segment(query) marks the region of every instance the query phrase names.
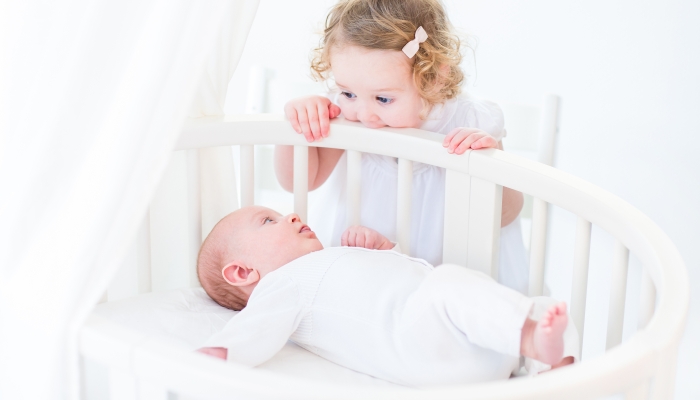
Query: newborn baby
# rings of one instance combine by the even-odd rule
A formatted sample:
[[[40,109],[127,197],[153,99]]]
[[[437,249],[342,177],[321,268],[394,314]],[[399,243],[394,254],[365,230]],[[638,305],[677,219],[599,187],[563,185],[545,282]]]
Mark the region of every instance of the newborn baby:
[[[367,228],[353,227],[343,234],[343,244],[356,247],[323,248],[313,231],[295,214],[284,216],[270,209],[255,206],[243,208],[226,216],[214,228],[201,246],[197,267],[200,283],[211,298],[224,307],[241,311],[230,320],[223,330],[210,338],[201,352],[254,367],[270,359],[290,340],[318,355],[342,366],[402,385],[421,386],[475,382],[506,378],[519,368],[521,355],[548,365],[560,365],[565,354],[565,329],[567,333],[567,355],[574,355],[568,343],[578,346],[575,330],[569,327],[565,304],[552,302],[537,322],[530,318],[536,302],[500,284],[484,274],[456,265],[432,266],[423,260],[412,258],[390,249],[395,246],[381,235]]]

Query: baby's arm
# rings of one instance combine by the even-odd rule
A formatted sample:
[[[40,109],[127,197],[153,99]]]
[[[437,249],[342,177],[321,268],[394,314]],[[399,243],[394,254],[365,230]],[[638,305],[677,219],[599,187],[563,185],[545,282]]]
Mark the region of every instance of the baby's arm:
[[[227,349],[222,347],[204,347],[196,350],[198,352],[212,356],[218,358],[225,360],[227,359]]]
[[[308,142],[316,141],[328,136],[330,119],[336,118],[340,113],[340,108],[332,103],[328,98],[321,96],[309,96],[289,101],[285,106],[285,115],[297,133],[303,134]],[[309,147],[309,160],[308,164],[309,176],[308,180],[309,190],[314,190],[324,183],[336,165],[344,150],[327,148]],[[287,191],[293,191],[293,146],[275,146],[275,172],[280,185]]]
[[[297,284],[287,276],[278,274],[270,274],[259,282],[246,307],[232,318],[221,331],[209,338],[202,348],[196,351],[212,356],[250,366],[257,366],[270,359],[281,350],[290,337],[296,330],[301,320],[303,307]]]
[[[341,238],[341,246],[358,247],[380,250],[391,250],[396,245],[376,231],[372,229],[362,226],[352,226],[346,229]]]

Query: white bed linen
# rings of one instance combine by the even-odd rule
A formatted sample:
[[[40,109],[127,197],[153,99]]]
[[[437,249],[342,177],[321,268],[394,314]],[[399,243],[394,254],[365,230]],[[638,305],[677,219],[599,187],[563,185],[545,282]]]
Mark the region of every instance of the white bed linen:
[[[237,312],[226,309],[213,302],[201,288],[186,288],[175,290],[145,294],[122,300],[100,304],[95,309],[94,313],[118,323],[124,326],[149,335],[176,348],[192,351],[200,347],[212,334],[221,330],[224,326]],[[390,386],[394,384],[342,367],[315,355],[289,341],[282,350],[270,360],[256,368],[308,379],[321,380],[328,383],[359,385]]]
[[[94,313],[126,327],[148,335],[161,342],[186,351],[193,351],[201,347],[211,335],[223,329],[226,324],[237,312],[223,308],[208,297],[202,288],[185,288],[174,290],[143,294],[126,299],[100,304],[95,308]],[[348,369],[318,356],[288,341],[284,348],[270,360],[257,367],[266,370],[301,378],[339,384],[382,386],[401,386]],[[554,300],[543,297],[536,297],[532,318],[538,319],[544,311]],[[573,330],[569,335],[574,335],[568,346],[570,354],[580,354],[576,334]],[[535,362],[529,370],[535,372],[549,369],[543,364]],[[516,375],[528,375],[524,369]]]

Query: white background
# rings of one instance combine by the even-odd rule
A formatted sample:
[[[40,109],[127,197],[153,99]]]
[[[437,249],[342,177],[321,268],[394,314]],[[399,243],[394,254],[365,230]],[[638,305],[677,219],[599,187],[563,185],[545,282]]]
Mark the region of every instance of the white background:
[[[475,52],[466,54],[464,68],[469,77],[467,91],[498,101],[538,103],[545,93],[556,93],[563,98],[556,167],[589,181],[619,196],[645,213],[668,234],[681,252],[689,271],[691,291],[690,319],[679,356],[677,399],[700,399],[700,269],[700,153],[700,36],[700,2],[696,0],[666,1],[565,1],[543,0],[522,2],[501,0],[475,1],[444,1],[454,26],[477,41]],[[231,83],[225,113],[244,112],[250,68],[256,66],[278,70],[278,78],[300,81],[309,80],[308,57],[332,0],[262,0],[237,71]],[[549,266],[572,262],[569,258],[558,260],[558,249],[570,247],[572,232],[558,235],[550,242]],[[590,284],[607,277],[604,264],[596,270],[597,257],[592,257]],[[584,355],[602,351],[599,344],[589,338],[584,344]],[[601,290],[600,309],[607,313],[607,291]],[[605,235],[594,230],[594,247]],[[630,281],[634,283],[635,271],[633,260]],[[601,327],[590,327],[585,334],[596,331]],[[562,221],[573,221],[562,214]],[[630,333],[626,322],[626,336]]]

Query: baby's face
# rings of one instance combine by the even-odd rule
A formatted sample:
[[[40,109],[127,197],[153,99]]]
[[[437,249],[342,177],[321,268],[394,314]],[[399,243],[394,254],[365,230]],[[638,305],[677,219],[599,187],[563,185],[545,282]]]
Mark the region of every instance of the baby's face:
[[[419,128],[423,122],[419,116],[424,106],[412,76],[412,61],[401,51],[365,49],[357,46],[344,46],[331,49],[331,67],[337,85],[341,92],[338,102],[344,117],[349,120],[362,122],[366,126],[370,128],[392,127],[397,128]]]
[[[275,211],[264,207],[254,206],[240,209],[228,216],[227,227],[224,234],[231,234],[230,238],[223,239],[235,246],[235,257],[240,259],[250,267],[259,271],[261,277],[293,260],[309,253],[323,249],[323,247],[313,231],[301,221],[298,215],[294,214],[283,216]]]

